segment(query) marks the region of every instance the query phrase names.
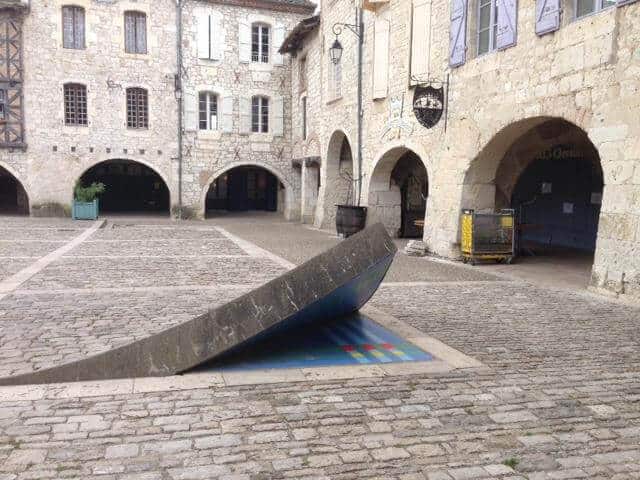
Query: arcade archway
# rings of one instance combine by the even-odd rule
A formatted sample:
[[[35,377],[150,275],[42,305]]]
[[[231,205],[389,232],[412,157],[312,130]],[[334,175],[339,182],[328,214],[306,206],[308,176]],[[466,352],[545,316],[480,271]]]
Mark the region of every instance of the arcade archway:
[[[6,169],[0,166],[0,214],[17,215],[29,215],[29,202],[27,194],[24,188],[18,179],[10,172]]]
[[[326,171],[324,183],[321,187],[323,190],[323,199],[324,203],[323,214],[321,225],[322,228],[335,228],[337,205],[348,205],[357,203],[355,196],[354,167],[353,154],[350,142],[344,132],[340,130],[336,130],[331,136],[327,149],[326,162]]]
[[[545,261],[557,265],[567,261],[567,267],[581,271],[586,286],[589,277],[596,245],[601,202],[604,189],[604,179],[599,154],[583,129],[563,119],[544,117],[518,122],[504,129],[487,145],[474,161],[466,174],[463,192],[463,208],[473,208],[477,210],[514,209],[518,225],[517,244],[521,262],[540,264]]]
[[[205,208],[207,217],[218,212],[242,212],[251,211],[284,212],[285,206],[285,188],[283,184],[275,174],[263,167],[252,165],[243,165],[231,169],[221,174],[210,184],[205,201]]]
[[[170,194],[166,182],[155,170],[141,163],[124,159],[115,159],[99,163],[86,171],[80,178],[81,183],[86,186],[97,181],[105,185],[105,191],[100,197],[100,211],[106,213],[118,213],[169,214],[170,202]]]
[[[383,155],[376,165],[370,179],[369,186],[369,218],[371,222],[381,221],[390,233],[401,238],[423,238],[427,200],[429,193],[429,186],[427,170],[421,158],[413,151],[404,147],[399,147],[390,150]]]

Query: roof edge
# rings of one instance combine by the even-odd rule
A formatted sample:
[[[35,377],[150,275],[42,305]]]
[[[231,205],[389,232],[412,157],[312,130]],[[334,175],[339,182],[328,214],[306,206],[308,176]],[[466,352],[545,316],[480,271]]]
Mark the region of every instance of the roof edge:
[[[243,7],[257,9],[264,9],[289,13],[312,14],[314,13],[317,6],[314,4],[307,0],[303,0],[305,4],[285,4],[278,0],[201,0],[205,2],[217,4]]]

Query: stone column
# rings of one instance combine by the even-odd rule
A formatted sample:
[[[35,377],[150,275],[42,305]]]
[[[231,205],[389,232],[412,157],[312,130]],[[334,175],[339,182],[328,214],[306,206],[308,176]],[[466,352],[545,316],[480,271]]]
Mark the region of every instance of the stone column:
[[[318,200],[318,191],[319,169],[316,162],[314,160],[306,159],[301,164],[302,171],[301,175],[302,179],[301,210],[301,221],[304,223],[313,223],[315,218],[315,213]]]

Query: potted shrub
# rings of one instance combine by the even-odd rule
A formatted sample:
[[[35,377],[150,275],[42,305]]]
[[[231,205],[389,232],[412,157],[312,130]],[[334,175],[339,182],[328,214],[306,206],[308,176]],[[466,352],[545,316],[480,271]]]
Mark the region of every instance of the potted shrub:
[[[74,189],[74,197],[72,209],[72,218],[75,220],[96,220],[98,217],[99,207],[98,196],[105,191],[105,187],[103,183],[95,182],[85,188],[79,180]]]
[[[354,183],[353,178],[350,174],[344,172],[340,175],[349,181],[350,188],[349,189],[346,203],[336,205],[337,209],[336,214],[336,228],[338,235],[342,236],[346,238],[364,229],[366,225],[367,209],[366,207],[359,206],[359,200],[357,205],[353,205],[353,187]]]

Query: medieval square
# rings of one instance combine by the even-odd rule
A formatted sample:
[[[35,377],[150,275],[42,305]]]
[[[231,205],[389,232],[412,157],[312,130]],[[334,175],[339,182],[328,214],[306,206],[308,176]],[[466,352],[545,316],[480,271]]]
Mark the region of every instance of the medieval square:
[[[640,479],[640,1],[623,0],[0,0],[0,480],[68,479],[73,480],[318,479],[479,480]]]

